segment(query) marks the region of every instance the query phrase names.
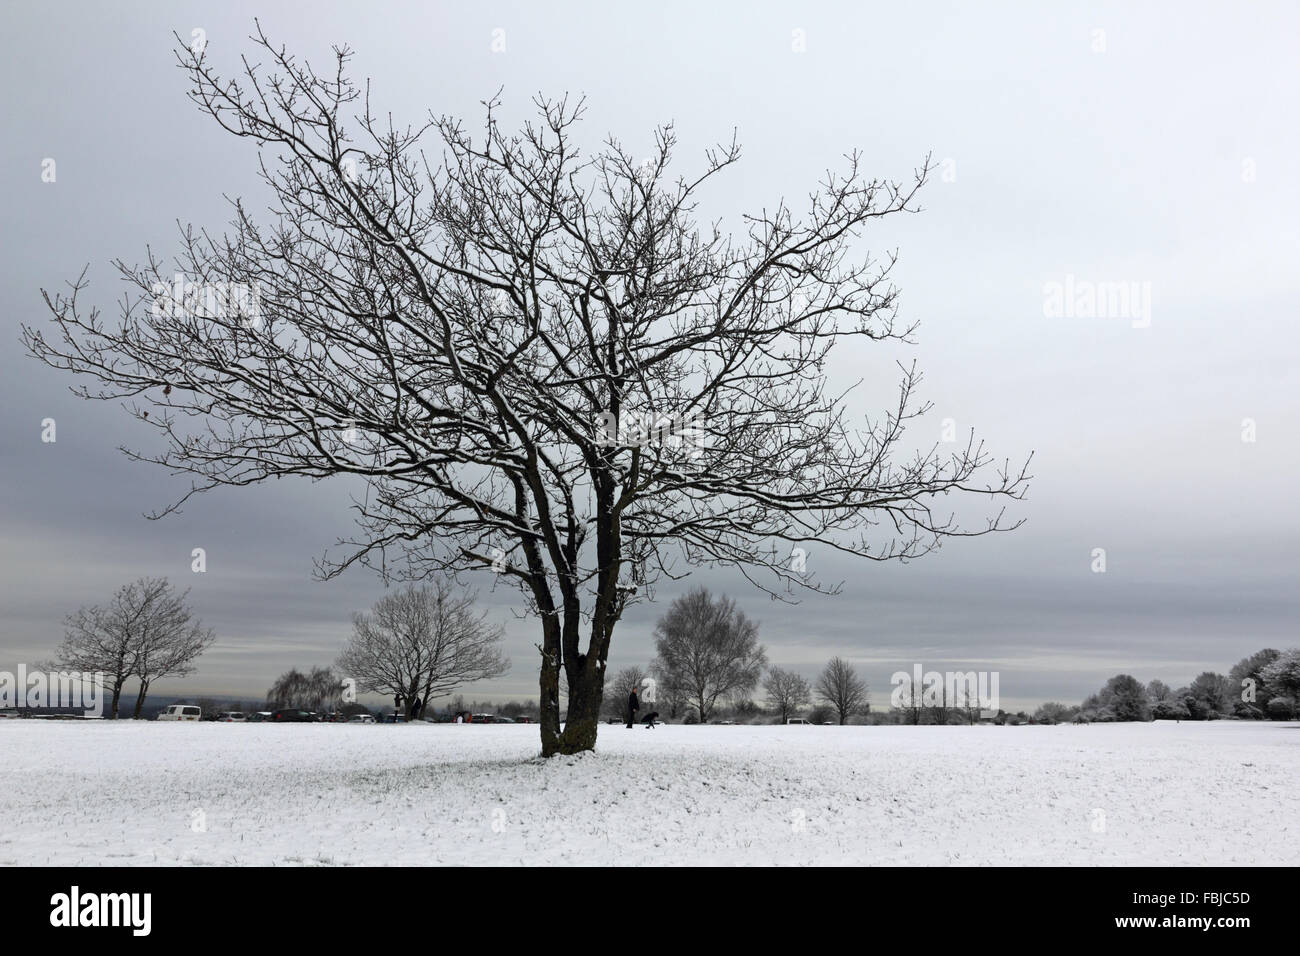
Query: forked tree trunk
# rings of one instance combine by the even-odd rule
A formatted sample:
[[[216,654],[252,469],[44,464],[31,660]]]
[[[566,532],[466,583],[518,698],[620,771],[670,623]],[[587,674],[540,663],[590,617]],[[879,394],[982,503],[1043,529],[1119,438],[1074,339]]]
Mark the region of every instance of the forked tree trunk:
[[[140,719],[144,702],[147,694],[148,684],[142,681],[137,698],[133,714],[133,719]]]
[[[601,725],[601,703],[604,697],[604,666],[591,666],[587,657],[582,657],[581,662],[568,677],[568,707],[564,715],[564,722],[560,724],[559,679],[559,667],[550,665],[549,658],[543,658],[541,684],[542,757],[549,757],[595,749],[595,737]]]
[[[599,717],[603,695],[603,670],[585,666],[576,687],[571,685],[568,710],[561,741],[561,753],[572,753],[595,748],[599,724]]]
[[[560,727],[558,701],[550,715],[546,707],[542,707],[542,755],[546,757],[594,750],[597,738],[603,694],[603,669],[583,667],[576,678],[570,678],[566,718]],[[544,668],[542,679],[544,701],[548,700],[545,689],[546,675]]]

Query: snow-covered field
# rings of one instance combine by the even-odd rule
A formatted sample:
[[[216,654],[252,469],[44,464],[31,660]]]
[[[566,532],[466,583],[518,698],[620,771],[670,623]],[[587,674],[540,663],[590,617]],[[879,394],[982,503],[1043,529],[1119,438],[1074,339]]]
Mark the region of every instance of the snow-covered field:
[[[653,730],[602,726],[597,753],[542,761],[535,726],[378,725],[266,725],[0,720],[0,864],[973,864],[1300,864],[1300,725],[1237,722],[1055,727],[663,727]]]

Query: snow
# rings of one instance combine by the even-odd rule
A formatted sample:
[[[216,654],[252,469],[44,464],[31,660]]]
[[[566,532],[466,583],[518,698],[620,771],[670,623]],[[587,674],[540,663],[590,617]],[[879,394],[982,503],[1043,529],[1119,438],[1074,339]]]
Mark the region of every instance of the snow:
[[[651,730],[602,725],[596,754],[540,760],[536,725],[300,725],[0,720],[0,864],[659,864],[992,864],[1215,865],[1300,863],[1300,725],[1238,722],[1034,727],[665,726]]]

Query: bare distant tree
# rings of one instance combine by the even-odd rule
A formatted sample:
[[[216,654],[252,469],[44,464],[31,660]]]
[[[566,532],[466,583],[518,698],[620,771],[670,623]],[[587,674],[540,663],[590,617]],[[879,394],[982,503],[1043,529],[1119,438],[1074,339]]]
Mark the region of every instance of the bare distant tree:
[[[456,592],[448,580],[440,577],[431,585],[405,588],[388,594],[375,604],[371,613],[354,615],[352,636],[337,662],[342,674],[355,679],[359,690],[402,697],[408,720],[414,716],[413,708],[416,697],[425,703],[449,693],[459,685],[498,676],[510,668],[500,649],[504,628],[488,624],[485,612],[476,615],[474,595]]]
[[[884,414],[868,420],[827,386],[830,351],[839,341],[911,343],[915,325],[898,321],[892,254],[878,260],[859,251],[858,239],[876,220],[913,210],[931,161],[900,181],[867,177],[855,152],[826,174],[802,213],[776,201],[745,217],[738,237],[694,218],[701,189],[740,159],[735,141],[707,150],[698,172],[670,171],[677,135],[660,127],[649,158],[609,141],[588,155],[576,144],[583,103],[537,99],[537,119],[515,134],[500,127],[494,100],[478,135],[445,115],[405,128],[372,104],[370,86],[352,82],[347,47],[320,73],[266,38],[259,26],[239,79],[222,78],[204,53],[177,42],[191,97],[221,128],[260,147],[268,198],[233,205],[230,235],[183,228],[175,262],[115,263],[129,287],[120,321],[107,322],[86,301],[85,272],[66,294],[44,294],[57,327],[52,335],[24,326],[25,347],[49,365],[91,379],[83,398],[122,400],[163,446],[129,454],[192,477],[192,494],[286,477],[354,476],[369,485],[357,501],[359,535],[319,567],[328,577],[359,561],[404,578],[490,567],[518,586],[539,627],[542,753],[550,756],[594,747],[611,639],[624,610],[677,565],[735,567],[779,597],[796,588],[834,592],[791,555],[807,542],[874,561],[918,558],[949,538],[1011,528],[1001,509],[970,527],[957,522],[948,493],[1011,501],[1024,495],[1027,469],[996,464],[977,440],[916,450],[905,428],[926,411],[915,366],[905,366]],[[568,720],[560,729],[558,681],[563,668],[570,688]],[[269,200],[270,226],[252,217]]]
[[[166,578],[143,578],[119,588],[107,605],[80,608],[65,620],[65,637],[57,652],[58,667],[89,674],[102,673],[104,686],[111,692],[110,718],[117,718],[122,688],[132,675],[140,677],[141,687],[133,714],[138,718],[150,683],[158,677],[182,675],[191,672],[193,660],[213,642],[213,631],[202,628],[184,605],[185,593],[177,595]]]
[[[130,676],[133,665],[130,647],[133,633],[125,620],[115,615],[111,604],[109,607],[83,606],[64,619],[65,635],[56,654],[56,663],[53,668],[79,671],[89,679],[93,675],[102,675],[102,684],[112,694],[107,715],[114,720],[118,717],[119,703],[122,689]],[[119,591],[114,604],[123,592]]]
[[[281,675],[267,692],[267,704],[274,709],[298,709],[318,712],[336,709],[342,698],[343,682],[330,667],[313,667],[308,674],[293,668]]]
[[[817,695],[835,710],[840,725],[844,725],[849,717],[859,712],[868,704],[868,687],[849,663],[836,655],[827,665],[817,679]]]
[[[606,707],[606,713],[610,716],[625,716],[628,699],[633,689],[637,690],[638,694],[642,693],[644,681],[647,675],[643,668],[634,665],[619,670],[614,676],[610,684],[610,692]]]
[[[1152,679],[1146,686],[1146,693],[1153,704],[1172,699],[1174,692],[1166,683],[1158,679]]]
[[[228,702],[220,702],[213,698],[205,697],[195,699],[195,703],[200,708],[202,715],[202,719],[206,721],[212,721],[221,713],[230,710],[239,709]]]
[[[196,659],[216,640],[212,629],[203,627],[184,603],[189,591],[177,594],[164,579],[150,603],[149,613],[142,619],[135,647],[133,674],[140,681],[133,717],[140,719],[149,688],[154,681],[164,678],[185,676],[193,672]]]
[[[763,683],[769,705],[779,712],[780,723],[785,724],[787,720],[808,705],[811,700],[811,688],[807,681],[797,673],[773,666],[769,671]]]
[[[666,710],[671,719],[677,719],[689,705],[688,696],[679,675],[665,670],[660,661],[657,659],[651,663],[650,674],[655,680],[656,695],[659,709]]]
[[[903,724],[921,725],[924,700],[921,682],[917,681],[911,681],[909,695],[903,708]]]
[[[696,588],[675,600],[656,626],[657,669],[678,686],[696,712],[700,723],[707,722],[719,698],[751,692],[757,684],[766,663],[765,649],[757,641],[758,626],[737,609],[734,601],[724,596],[714,599],[706,588]]]

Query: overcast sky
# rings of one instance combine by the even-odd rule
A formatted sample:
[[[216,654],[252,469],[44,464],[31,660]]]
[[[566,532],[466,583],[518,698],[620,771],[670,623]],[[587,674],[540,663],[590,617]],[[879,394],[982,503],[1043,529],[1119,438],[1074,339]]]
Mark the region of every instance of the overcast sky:
[[[261,695],[281,670],[332,662],[349,633],[348,615],[380,597],[383,586],[361,570],[329,584],[312,580],[312,561],[350,530],[346,486],[302,483],[213,492],[161,523],[141,516],[173,499],[185,485],[117,452],[155,440],[113,404],[83,404],[67,393],[68,380],[21,353],[18,323],[45,323],[38,289],[55,289],[89,263],[92,298],[109,311],[120,294],[107,260],[174,249],[177,219],[220,229],[228,217],[222,194],[262,200],[254,147],[222,132],[187,101],[170,34],[206,30],[209,56],[228,73],[258,15],[271,38],[321,66],[335,43],[355,48],[353,76],[370,77],[377,110],[417,122],[428,109],[480,121],[479,102],[501,88],[511,116],[521,116],[532,94],[586,93],[590,105],[582,135],[593,143],[611,132],[633,150],[647,146],[656,123],[676,122],[679,169],[699,169],[705,147],[738,131],[744,160],[711,187],[708,210],[728,217],[805,195],[846,150],[861,149],[870,174],[903,178],[930,152],[941,167],[923,193],[924,212],[864,237],[862,251],[898,248],[903,317],[921,321],[917,344],[903,352],[844,347],[831,374],[891,386],[895,358],[917,359],[934,412],[916,427],[924,440],[938,439],[944,418],[977,431],[1000,458],[1034,455],[1031,495],[1014,513],[1028,522],[1013,535],[954,542],[919,563],[838,565],[812,551],[808,564],[825,580],[844,580],[843,594],[783,607],[728,573],[696,573],[759,620],[771,660],[813,676],[834,653],[858,663],[881,707],[895,669],[965,667],[1000,671],[1003,707],[1079,701],[1117,671],[1178,685],[1263,647],[1296,645],[1300,401],[1297,324],[1300,196],[1295,4],[770,4],[474,4],[194,4],[14,5],[0,41],[0,173],[5,225],[0,270],[6,344],[0,356],[0,670],[49,657],[66,613],[141,575],[169,575],[219,637],[192,678],[156,687],[158,693]],[[507,626],[511,674],[464,691],[480,700],[536,697],[535,623],[512,618],[515,594],[481,581],[482,599]],[[1151,291],[1149,319],[1051,315],[1044,288],[1071,275],[1077,282],[1131,282]],[[615,633],[611,667],[648,662],[654,620],[677,591],[662,587],[658,604],[635,608]],[[192,548],[207,549],[207,573],[190,573]],[[43,418],[57,420],[57,443],[41,443]],[[1106,549],[1107,572],[1093,573],[1093,548]],[[54,159],[56,181],[42,182],[43,160]],[[1256,441],[1243,441],[1243,419],[1254,420]]]

